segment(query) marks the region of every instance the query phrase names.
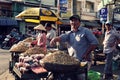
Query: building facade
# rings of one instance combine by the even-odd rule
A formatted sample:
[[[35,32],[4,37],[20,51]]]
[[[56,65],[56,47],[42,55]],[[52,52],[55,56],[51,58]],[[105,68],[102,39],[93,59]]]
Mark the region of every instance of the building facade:
[[[13,12],[15,11],[12,11],[12,2],[8,0],[0,0],[0,35],[3,34],[5,35],[9,33],[11,29],[15,27],[18,28],[17,23],[18,22],[14,19]]]
[[[68,9],[67,13],[63,13],[63,16],[61,17],[68,17],[73,14],[77,14],[81,16],[81,19],[86,20],[97,20],[98,19],[97,16],[97,7],[100,2],[100,0],[76,0],[76,2],[77,3],[73,4],[73,0],[68,0]],[[76,6],[73,8],[76,8],[76,10],[72,8],[74,7],[72,6]],[[75,11],[77,12],[74,12]]]
[[[29,28],[36,26],[34,25],[38,25],[37,24],[26,22],[25,21],[20,19],[16,19],[15,16],[19,14],[21,12],[29,7],[40,7],[45,6],[49,7],[57,13],[60,9],[59,6],[60,8],[59,1],[61,0],[52,0],[52,4],[51,2],[49,6],[47,3],[48,3],[47,0],[0,0],[0,16],[2,17],[6,17],[11,19],[15,21],[9,23],[10,25],[8,26],[13,26],[18,28],[20,31],[21,32],[24,34],[26,31],[26,27],[31,27]],[[64,18],[69,18],[71,15],[76,14],[80,15],[82,20],[98,20],[97,15],[97,10],[98,2],[99,4],[100,0],[66,0],[67,2],[67,11],[64,13],[60,12],[61,17]],[[5,26],[9,24],[7,23],[3,23],[6,24]],[[1,22],[0,22],[0,23],[4,24]],[[17,20],[17,24],[16,22]],[[10,24],[11,23],[13,24]]]

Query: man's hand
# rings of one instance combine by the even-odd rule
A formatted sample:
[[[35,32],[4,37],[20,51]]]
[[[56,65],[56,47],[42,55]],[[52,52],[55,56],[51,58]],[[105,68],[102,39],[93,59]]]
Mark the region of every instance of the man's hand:
[[[60,37],[59,36],[54,38],[50,41],[50,45],[52,46],[56,44],[56,42],[60,42]]]
[[[56,44],[55,39],[54,37],[50,42],[50,46],[52,46]]]

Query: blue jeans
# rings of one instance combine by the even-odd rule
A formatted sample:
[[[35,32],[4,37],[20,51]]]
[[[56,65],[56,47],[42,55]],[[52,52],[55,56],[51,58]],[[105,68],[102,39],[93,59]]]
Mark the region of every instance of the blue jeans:
[[[106,54],[106,61],[104,69],[104,73],[107,74],[113,74],[112,67],[112,62],[113,64],[112,60],[114,51],[113,52],[107,53]]]

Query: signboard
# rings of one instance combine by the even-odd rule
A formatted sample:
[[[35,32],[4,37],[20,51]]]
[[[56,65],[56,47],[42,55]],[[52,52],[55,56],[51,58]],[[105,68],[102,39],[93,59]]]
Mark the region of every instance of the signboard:
[[[60,0],[60,4],[67,4],[67,0]]]
[[[67,7],[64,7],[60,6],[60,12],[65,13],[67,12]]]
[[[117,30],[119,28],[120,30],[120,7],[116,7],[114,10],[113,16],[113,20],[112,23],[113,21],[113,25]]]
[[[60,0],[59,2],[60,8],[60,12],[65,13],[67,12],[67,4],[68,0]]]
[[[107,8],[104,8],[100,9],[100,20],[102,18],[103,21],[106,21],[107,19],[107,12],[108,14]]]
[[[107,12],[107,8],[102,8],[100,11],[100,15],[107,15],[108,11]]]
[[[120,14],[120,7],[114,9],[114,13]]]

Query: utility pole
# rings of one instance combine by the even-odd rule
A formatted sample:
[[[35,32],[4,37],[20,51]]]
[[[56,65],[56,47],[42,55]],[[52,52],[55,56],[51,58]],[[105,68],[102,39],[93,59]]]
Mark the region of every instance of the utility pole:
[[[57,12],[59,16],[60,14],[60,2],[61,1],[57,0]]]
[[[73,0],[72,3],[73,1],[73,11],[72,9],[73,12],[71,13],[76,14],[77,14],[77,0]]]

